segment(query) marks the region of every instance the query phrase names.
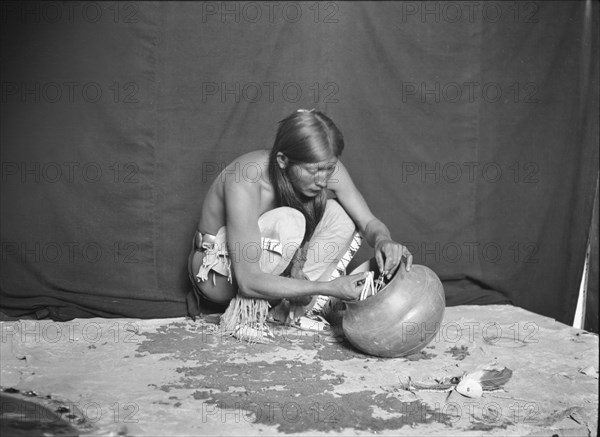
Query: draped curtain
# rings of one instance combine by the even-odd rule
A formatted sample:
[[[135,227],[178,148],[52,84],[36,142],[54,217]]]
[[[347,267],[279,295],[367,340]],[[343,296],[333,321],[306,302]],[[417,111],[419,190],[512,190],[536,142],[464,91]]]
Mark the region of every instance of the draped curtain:
[[[168,317],[186,315],[187,258],[204,194],[220,170],[236,156],[252,150],[271,147],[278,121],[297,108],[316,108],[328,114],[344,133],[346,144],[342,159],[373,212],[390,228],[393,238],[409,246],[417,263],[430,266],[446,281],[465,279],[477,285],[470,293],[497,292],[521,307],[571,324],[576,305],[591,222],[598,168],[598,9],[596,2],[556,2],[94,2],[2,3],[2,76],[1,307],[10,315],[34,314],[62,320],[87,316]],[[373,255],[370,248],[361,248],[356,263]],[[253,178],[252,168],[244,168],[235,177]]]

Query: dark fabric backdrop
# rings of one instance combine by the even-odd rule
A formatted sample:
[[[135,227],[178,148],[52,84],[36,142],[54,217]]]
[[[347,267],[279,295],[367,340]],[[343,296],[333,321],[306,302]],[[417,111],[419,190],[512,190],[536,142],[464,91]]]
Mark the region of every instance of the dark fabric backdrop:
[[[185,264],[204,195],[219,169],[240,153],[272,146],[277,121],[298,108],[317,108],[329,114],[345,134],[346,148],[342,158],[375,214],[389,226],[395,239],[410,246],[417,263],[429,265],[444,279],[470,279],[482,289],[497,290],[522,307],[571,324],[576,304],[591,220],[598,165],[598,10],[596,2],[557,2],[486,3],[422,2],[179,3],[137,2],[2,3],[2,92],[1,305],[4,312],[14,315],[31,313],[63,320],[79,316],[172,317],[186,314],[185,296],[190,289]],[[364,247],[355,262],[366,259],[372,253]],[[251,167],[236,176],[254,178]]]

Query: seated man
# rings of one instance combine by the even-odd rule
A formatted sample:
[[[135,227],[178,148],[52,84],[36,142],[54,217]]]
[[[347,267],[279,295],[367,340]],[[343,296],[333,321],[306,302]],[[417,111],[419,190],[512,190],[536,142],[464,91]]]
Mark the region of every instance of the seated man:
[[[412,263],[412,256],[406,247],[392,240],[388,228],[373,215],[339,158],[344,148],[343,136],[331,120],[319,111],[298,110],[280,122],[272,150],[253,151],[238,157],[213,182],[203,202],[202,211],[189,264],[190,275],[196,296],[225,306],[234,298],[250,298],[266,303],[290,302],[288,322],[313,307],[318,296],[328,296],[346,300],[358,300],[365,273],[332,279],[336,267],[351,245],[357,229],[374,249],[379,269],[391,278],[405,256],[408,270]]]

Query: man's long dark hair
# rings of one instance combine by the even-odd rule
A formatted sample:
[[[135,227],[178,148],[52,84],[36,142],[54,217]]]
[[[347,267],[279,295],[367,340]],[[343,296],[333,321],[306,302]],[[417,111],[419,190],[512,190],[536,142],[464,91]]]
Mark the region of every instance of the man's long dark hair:
[[[344,147],[344,142],[342,134],[329,117],[318,111],[300,110],[280,121],[275,140],[269,158],[269,176],[275,192],[276,206],[288,206],[300,211],[304,215],[306,223],[304,242],[310,239],[325,210],[327,199],[327,194],[324,189],[316,197],[308,198],[295,191],[290,179],[293,175],[294,166],[300,163],[309,163],[320,162],[331,158],[340,156]],[[277,155],[280,151],[288,158],[289,163],[284,170],[277,164]]]

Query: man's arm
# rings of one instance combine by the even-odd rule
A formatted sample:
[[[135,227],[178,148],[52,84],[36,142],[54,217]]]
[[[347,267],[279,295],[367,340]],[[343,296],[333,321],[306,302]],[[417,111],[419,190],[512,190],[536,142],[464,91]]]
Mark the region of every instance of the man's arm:
[[[362,279],[364,275],[354,275],[342,281],[308,281],[281,277],[263,272],[260,268],[259,261],[262,250],[260,230],[258,226],[260,198],[260,188],[258,184],[246,181],[237,182],[228,177],[225,182],[225,201],[228,248],[232,262],[232,268],[241,294],[249,297],[271,299],[293,298],[317,294],[333,296],[348,300],[356,299],[361,291],[355,283]]]
[[[336,171],[329,182],[328,186],[336,195],[340,203],[356,224],[368,243],[375,249],[375,255],[378,266],[381,272],[388,272],[387,277],[391,277],[400,264],[402,257],[406,257],[406,267],[409,271],[412,264],[412,256],[406,247],[394,241],[387,226],[374,216],[361,193],[357,189],[344,165],[338,160]]]

